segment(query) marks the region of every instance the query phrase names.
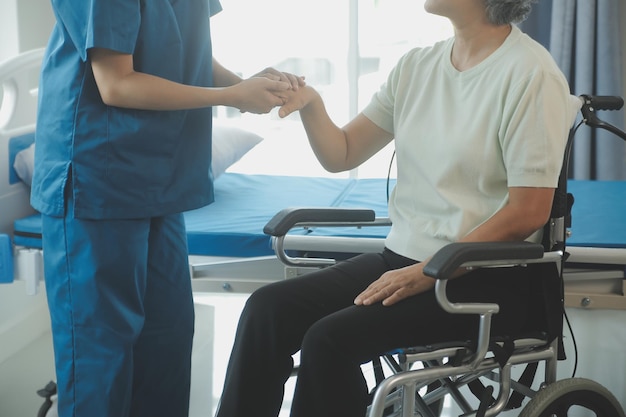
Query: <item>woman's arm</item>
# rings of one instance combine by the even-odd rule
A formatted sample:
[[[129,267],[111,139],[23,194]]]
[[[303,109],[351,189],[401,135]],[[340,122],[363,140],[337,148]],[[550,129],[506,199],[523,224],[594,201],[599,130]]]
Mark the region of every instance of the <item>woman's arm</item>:
[[[509,202],[491,218],[459,240],[461,242],[516,241],[523,241],[546,224],[549,218],[555,189],[549,188],[521,187],[510,187],[509,192]],[[391,305],[405,298],[431,289],[435,284],[435,280],[423,274],[423,266],[427,263],[428,259],[422,262],[403,268],[387,272],[355,298],[355,305],[368,305],[381,302],[385,305]],[[465,273],[465,269],[461,268],[454,277],[460,276]]]
[[[310,86],[305,86],[297,91],[291,90],[286,93],[287,101],[279,110],[279,117],[285,117],[295,111],[299,111],[301,119],[311,146],[316,156],[324,168],[331,172],[339,172],[352,169],[360,165],[381,149],[393,139],[393,135],[379,127],[363,115],[359,113],[355,118],[342,128],[338,127],[329,117],[322,99],[318,92]]]
[[[460,242],[483,241],[523,241],[546,224],[550,214],[555,190],[551,188],[529,187],[509,187],[509,202],[488,220],[462,238]]]

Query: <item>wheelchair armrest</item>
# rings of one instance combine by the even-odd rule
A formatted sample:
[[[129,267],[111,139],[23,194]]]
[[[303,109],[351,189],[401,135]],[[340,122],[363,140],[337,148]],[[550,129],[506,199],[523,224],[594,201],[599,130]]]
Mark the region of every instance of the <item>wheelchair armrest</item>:
[[[375,221],[375,212],[370,209],[330,208],[286,208],[277,213],[264,227],[263,231],[266,234],[277,237],[286,235],[288,231],[296,225],[304,223],[314,225],[330,225],[338,223],[342,225],[366,224]]]
[[[300,244],[304,243],[296,235],[286,235],[292,229],[299,227],[307,228],[320,227],[356,227],[387,226],[391,224],[389,218],[375,218],[375,210],[358,208],[310,208],[302,207],[300,208],[286,208],[277,213],[264,227],[264,233],[271,236],[274,251],[281,262],[288,266],[305,267],[317,267],[331,265],[337,261],[333,258],[313,257],[293,257],[288,255],[286,245],[287,239],[292,245],[296,239]],[[339,241],[331,237],[321,237],[315,238],[310,237],[306,238],[301,237],[302,240],[307,240],[307,246],[311,246],[311,238],[319,248],[319,239],[324,239],[324,252],[330,252],[334,250],[339,253],[346,253],[347,245],[343,238],[337,237]],[[361,241],[367,240],[371,247],[371,239],[361,239]],[[332,245],[326,239],[333,240]],[[309,249],[315,252],[316,249]]]
[[[541,244],[522,241],[518,242],[466,242],[462,243],[458,242],[449,244],[438,251],[424,267],[423,271],[425,275],[438,279],[443,280],[450,278],[457,269],[467,263],[486,261],[492,262],[493,265],[501,265],[511,263],[523,263],[524,260],[539,259],[543,257],[544,253],[544,249]],[[485,263],[486,266],[491,263]]]
[[[479,327],[475,352],[467,362],[472,369],[478,365],[488,352],[491,332],[491,315],[499,313],[499,305],[492,303],[452,303],[448,298],[446,293],[447,281],[459,267],[489,266],[497,266],[523,264],[543,259],[553,259],[544,257],[544,245],[521,241],[523,242],[460,242],[448,244],[438,251],[424,267],[424,274],[436,278],[435,293],[439,305],[446,311],[453,314],[479,314]]]

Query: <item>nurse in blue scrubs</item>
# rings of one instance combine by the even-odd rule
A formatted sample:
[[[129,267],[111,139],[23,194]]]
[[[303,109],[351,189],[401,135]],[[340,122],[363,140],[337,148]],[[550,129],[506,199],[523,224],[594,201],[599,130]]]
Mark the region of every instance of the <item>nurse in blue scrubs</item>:
[[[304,84],[301,78],[269,69],[244,81],[212,58],[209,17],[222,10],[218,0],[51,0],[57,20],[45,54],[40,82],[34,180],[31,199],[33,207],[42,212],[46,285],[51,316],[59,398],[59,417],[188,416],[190,365],[194,318],[185,233],[182,212],[209,204],[214,199],[210,175],[212,114],[211,105],[233,106],[245,112],[264,113],[283,103],[283,93]]]

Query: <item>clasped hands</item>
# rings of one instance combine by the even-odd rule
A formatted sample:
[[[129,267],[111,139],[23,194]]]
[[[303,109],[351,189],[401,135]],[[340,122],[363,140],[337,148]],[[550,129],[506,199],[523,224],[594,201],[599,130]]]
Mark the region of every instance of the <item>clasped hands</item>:
[[[258,114],[267,113],[276,107],[280,107],[279,116],[283,118],[294,112],[302,109],[316,97],[320,95],[312,88],[307,86],[305,80],[305,76],[297,76],[293,74],[279,71],[273,68],[269,67],[256,74],[250,78],[244,80],[235,87],[241,90],[239,107],[242,112],[248,112]]]
[[[237,106],[241,112],[248,112],[258,114],[268,113],[274,108],[285,104],[289,98],[288,92],[295,92],[306,85],[304,78],[305,77],[279,71],[273,68],[267,68],[253,76],[240,82],[233,87],[237,91],[238,101]]]

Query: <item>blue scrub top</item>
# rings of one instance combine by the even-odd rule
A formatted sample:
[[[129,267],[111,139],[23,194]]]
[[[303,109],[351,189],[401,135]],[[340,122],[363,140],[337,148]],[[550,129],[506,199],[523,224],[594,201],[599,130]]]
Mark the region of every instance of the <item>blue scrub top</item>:
[[[94,46],[133,54],[135,70],[185,84],[209,87],[213,85],[210,17],[221,10],[220,0],[51,0],[57,20],[44,57],[39,88],[39,104],[36,134],[35,167],[31,196],[32,207],[49,216],[62,216],[65,212],[64,192],[73,192],[75,218],[91,219],[138,218],[165,215],[201,207],[213,202],[213,189],[210,174],[212,114],[211,108],[183,111],[158,111],[136,110],[106,106],[101,99],[87,57],[88,50]]]

